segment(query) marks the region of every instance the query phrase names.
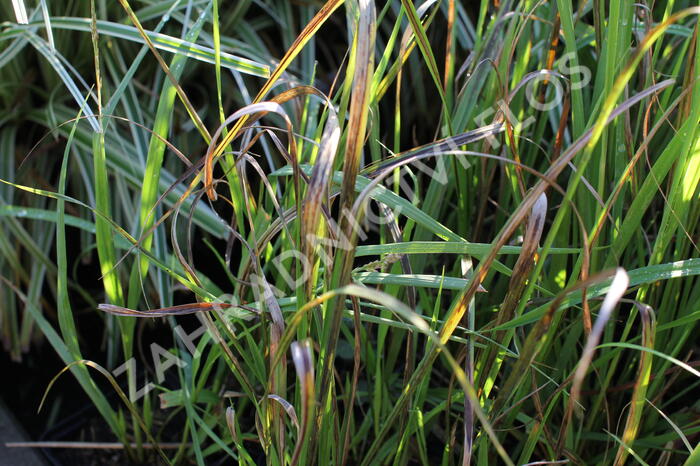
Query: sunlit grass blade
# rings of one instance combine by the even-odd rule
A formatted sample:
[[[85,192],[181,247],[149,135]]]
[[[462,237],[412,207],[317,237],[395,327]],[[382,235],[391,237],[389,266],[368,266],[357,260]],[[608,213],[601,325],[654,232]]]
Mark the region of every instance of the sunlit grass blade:
[[[14,10],[17,23],[22,24],[27,24],[28,22],[26,7],[23,0],[12,0],[12,5]]]
[[[112,209],[111,204],[111,191],[106,163],[104,130],[102,120],[102,91],[99,47],[97,31],[93,29],[92,36],[94,65],[95,69],[98,111],[98,127],[94,129],[92,140],[94,177],[95,181],[95,208],[109,217]],[[116,255],[112,238],[112,231],[110,225],[101,218],[95,217],[97,247],[104,284],[106,294],[110,301],[116,305],[123,305],[124,296],[118,273],[115,268]]]

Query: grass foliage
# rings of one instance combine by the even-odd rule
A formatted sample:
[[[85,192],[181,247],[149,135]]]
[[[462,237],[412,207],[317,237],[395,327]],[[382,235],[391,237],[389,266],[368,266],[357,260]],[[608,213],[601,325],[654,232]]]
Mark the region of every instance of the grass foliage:
[[[16,2],[0,4],[0,226],[0,313],[2,342],[13,359],[22,361],[38,340],[48,340],[134,461],[209,464],[228,456],[243,464],[660,464],[698,464],[700,369],[697,334],[700,320],[700,124],[700,8],[693,1],[506,0],[482,2],[386,0],[289,1],[285,0],[213,0]],[[56,378],[45,400],[49,404],[62,379]],[[145,448],[161,442],[176,443],[175,449]],[[85,341],[102,339],[102,352]]]

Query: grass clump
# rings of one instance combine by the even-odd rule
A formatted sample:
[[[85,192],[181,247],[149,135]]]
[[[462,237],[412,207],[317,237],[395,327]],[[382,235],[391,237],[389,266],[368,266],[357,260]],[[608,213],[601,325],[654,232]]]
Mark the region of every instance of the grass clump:
[[[697,331],[699,308],[700,55],[697,6],[693,2],[507,1],[498,2],[330,0],[326,2],[237,1],[94,2],[41,3],[22,17],[22,1],[4,4],[0,36],[1,118],[0,254],[3,343],[14,360],[26,358],[36,338],[45,338],[70,370],[132,460],[177,463],[209,464],[230,457],[242,464],[625,464],[695,464],[699,431]],[[102,346],[90,345],[96,326],[104,336]]]

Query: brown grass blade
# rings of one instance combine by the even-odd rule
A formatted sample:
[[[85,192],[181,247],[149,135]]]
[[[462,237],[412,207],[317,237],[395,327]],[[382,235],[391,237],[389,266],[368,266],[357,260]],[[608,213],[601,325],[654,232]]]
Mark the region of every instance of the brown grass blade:
[[[161,317],[187,315],[192,314],[220,309],[224,310],[229,309],[233,309],[238,307],[231,304],[221,303],[210,303],[205,302],[201,303],[193,303],[167,307],[144,311],[130,309],[123,307],[110,304],[99,304],[97,309],[114,315],[138,317]],[[250,310],[253,308],[248,308],[245,310]]]
[[[303,343],[293,342],[291,345],[292,358],[299,381],[300,385],[302,409],[302,416],[298,439],[292,457],[291,466],[296,466],[299,461],[302,449],[311,426],[311,422],[315,405],[315,379],[312,358],[312,352],[310,343],[308,340]]]
[[[281,59],[279,64],[255,98],[252,103],[257,103],[263,100],[294,59],[300,52],[306,44],[337,8],[343,4],[345,0],[329,0],[310,21]],[[210,200],[215,200],[217,197],[212,185],[213,177],[213,165],[215,161],[224,151],[227,146],[237,137],[239,132],[247,122],[248,117],[244,117],[236,123],[232,129],[217,146],[208,150],[205,156],[204,173],[204,179],[207,195]]]
[[[372,78],[374,66],[374,55],[376,28],[376,15],[373,0],[359,0],[359,18],[355,34],[355,45],[350,63],[354,63],[353,86],[346,133],[347,140],[344,152],[343,177],[340,199],[340,233],[349,239],[350,244],[342,253],[336,267],[341,267],[335,286],[342,286],[350,282],[354,255],[354,245],[356,241],[355,219],[351,218],[352,207],[355,196],[355,183],[359,170],[361,155],[367,129]],[[323,363],[321,387],[326,387],[322,395],[321,405],[325,406],[331,393],[331,380],[333,373],[333,365],[344,304],[343,300],[338,298],[331,303],[331,320],[324,329],[328,336],[327,343],[322,351]]]
[[[499,327],[513,318],[514,314],[526,285],[528,278],[537,258],[537,251],[543,230],[547,208],[547,195],[542,194],[533,207],[526,227],[521,252],[515,265],[510,280],[508,290],[494,323],[494,327]],[[480,388],[488,395],[491,387],[486,386],[489,380],[493,380],[492,367],[498,354],[502,352],[497,345],[489,345],[480,359],[477,371],[481,375]],[[509,342],[504,340],[508,331],[502,330],[497,332],[492,338],[503,345],[507,346]]]
[[[332,171],[340,139],[340,128],[336,114],[331,103],[328,100],[327,104],[329,112],[327,123],[324,129],[317,158],[313,168],[301,213],[302,244],[304,244],[304,254],[313,265],[312,252],[315,245],[315,239],[318,231],[322,207],[325,198],[327,198],[331,179]],[[312,282],[307,282],[307,296],[311,291]]]
[[[651,377],[651,373],[653,354],[649,352],[641,351],[638,369],[638,374],[634,384],[634,388],[629,410],[621,442],[625,445],[631,446],[636,438],[640,427],[642,411],[646,403],[646,393]],[[642,345],[650,349],[654,349],[654,344],[656,329],[656,321],[653,309],[645,304],[639,303],[635,303],[639,310],[642,323]],[[615,466],[621,466],[625,463],[630,451],[621,444],[618,448],[615,460]]]

